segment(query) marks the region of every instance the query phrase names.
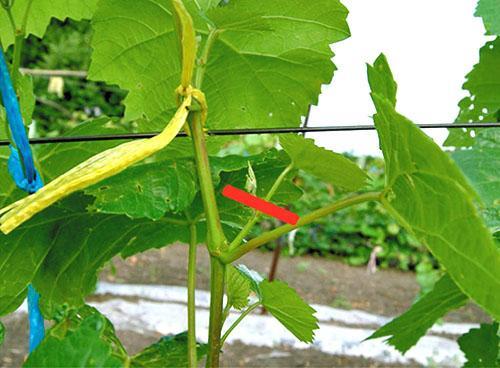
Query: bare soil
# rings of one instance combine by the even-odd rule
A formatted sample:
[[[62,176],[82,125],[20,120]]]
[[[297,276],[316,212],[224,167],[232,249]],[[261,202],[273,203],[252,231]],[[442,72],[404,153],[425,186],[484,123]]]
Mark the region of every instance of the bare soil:
[[[373,274],[369,274],[365,267],[353,267],[339,261],[312,256],[291,257],[281,257],[276,278],[286,282],[297,290],[300,295],[310,303],[322,304],[345,309],[358,309],[387,316],[395,316],[405,311],[412,303],[420,291],[414,273],[395,270],[380,270]],[[114,259],[112,265],[104,270],[101,279],[111,282],[128,283],[161,284],[187,286],[187,247],[180,243],[166,248],[148,252],[123,260],[118,258]],[[269,273],[272,255],[270,252],[255,251],[242,258],[240,262],[264,275]],[[446,321],[459,322],[476,322],[489,320],[479,308],[471,304],[446,317]],[[203,245],[198,248],[197,269],[198,289],[209,290],[209,257]]]
[[[419,290],[414,274],[401,272],[396,270],[380,270],[374,274],[369,274],[364,267],[351,267],[339,261],[310,256],[291,258],[281,257],[277,277],[295,288],[308,302],[322,304],[345,309],[359,309],[382,315],[393,316],[403,312],[410,306]],[[134,283],[176,285],[185,286],[187,281],[187,247],[179,244],[160,250],[149,251],[125,260],[115,258],[104,270],[101,276],[101,280],[118,283]],[[397,365],[388,365],[365,359],[328,355],[313,349],[294,351],[285,346],[275,348],[255,347],[237,343],[225,347],[222,363],[224,367],[392,367]],[[19,367],[27,353],[27,321],[18,314],[1,319],[7,330],[6,339],[0,350],[0,367]],[[130,331],[117,331],[129,353],[134,354],[161,337],[156,334],[140,334]],[[445,317],[446,321],[475,323],[488,321],[488,317],[477,307],[471,304]],[[272,253],[256,251],[242,258],[241,263],[264,274],[269,272]],[[209,257],[204,247],[199,247],[197,266],[198,289],[209,290]]]

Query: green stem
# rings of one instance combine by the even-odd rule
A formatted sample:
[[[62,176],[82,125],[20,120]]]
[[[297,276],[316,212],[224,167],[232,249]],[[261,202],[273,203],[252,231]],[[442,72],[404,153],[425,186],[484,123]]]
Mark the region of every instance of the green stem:
[[[208,239],[207,243],[210,254],[216,256],[220,255],[223,247],[227,247],[221,224],[215,196],[215,192],[208,157],[204,132],[199,112],[192,113],[192,120],[190,125],[195,154],[195,159],[197,168],[197,172],[200,185],[200,189],[208,226]]]
[[[197,367],[197,353],[196,330],[195,315],[196,307],[195,302],[196,280],[196,267],[197,245],[197,233],[196,224],[194,223],[190,225],[190,238],[188,262],[188,336],[188,367],[193,368]]]
[[[195,79],[195,84],[197,88],[201,90],[204,77],[208,61],[209,54],[214,43],[220,33],[220,31],[215,28],[212,28],[209,33],[204,47],[202,51],[201,58],[199,59],[197,71]]]
[[[21,62],[22,51],[26,34],[26,30],[27,26],[28,18],[33,2],[33,0],[28,0],[25,11],[22,21],[20,29],[16,29],[15,34],[14,52],[12,64],[13,83],[16,90],[18,86],[18,78],[19,70]]]
[[[222,316],[225,276],[225,265],[217,258],[227,246],[219,216],[208,158],[204,133],[200,117],[200,112],[195,112],[192,114],[191,131],[194,148],[197,172],[200,185],[200,189],[208,226],[207,237],[207,246],[211,256],[211,276],[210,280],[211,286],[210,316],[209,329],[209,350],[206,365],[208,367],[218,367],[221,346],[220,341],[222,326]]]
[[[221,340],[221,344],[223,345],[230,334],[239,324],[243,319],[260,305],[260,301],[249,306],[245,311],[241,313],[237,320],[233,323],[225,333],[222,338]]]
[[[223,318],[222,316],[223,321],[222,323],[224,324],[226,320],[228,315],[229,315],[231,308],[231,304],[230,306],[229,301],[224,308],[223,313],[222,312]]]
[[[223,322],[223,301],[225,277],[225,266],[218,258],[211,256],[211,291],[209,331],[209,337],[208,341],[209,349],[208,355],[206,363],[206,367],[219,367],[219,363],[220,353],[222,345],[221,340],[221,334]]]
[[[230,244],[228,250],[230,251],[235,249],[240,246],[243,240],[250,232],[261,216],[261,213],[255,212],[253,215],[243,228]],[[285,168],[276,180],[271,188],[265,197],[265,201],[270,201],[282,183],[286,176],[294,168],[292,163]]]
[[[337,211],[354,205],[373,200],[380,200],[382,194],[378,192],[372,192],[357,195],[349,198],[344,199],[317,210],[310,213],[300,218],[296,225],[292,225],[286,224],[255,238],[235,249],[227,251],[219,258],[226,264],[233,262],[252,250],[257,248],[262,245],[266,244],[299,227],[307,225],[319,219]]]
[[[216,201],[215,194],[208,157],[204,132],[204,128],[202,125],[200,112],[193,112],[190,127],[194,148],[197,171],[202,199],[208,227],[207,232],[207,247],[211,256],[211,270],[210,289],[211,293],[209,331],[209,336],[208,340],[209,348],[206,364],[207,367],[218,367],[221,347],[220,339],[222,327],[222,317],[225,277],[225,266],[218,258],[222,251],[227,247],[227,243],[222,228]],[[195,78],[195,88],[201,89],[210,51],[216,38],[219,33],[216,29],[212,29],[209,34],[200,59]]]

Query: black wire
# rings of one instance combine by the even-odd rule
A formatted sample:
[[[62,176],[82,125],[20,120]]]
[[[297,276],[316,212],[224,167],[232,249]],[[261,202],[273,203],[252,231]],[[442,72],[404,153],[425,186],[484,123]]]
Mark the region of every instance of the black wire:
[[[353,131],[366,131],[375,130],[374,125],[355,125],[353,126],[327,126],[321,127],[267,128],[245,129],[216,130],[206,132],[210,136],[223,136],[246,135],[294,133],[319,133],[330,132]],[[156,136],[160,132],[149,132],[147,133],[132,133],[104,135],[72,136],[58,137],[36,138],[30,139],[30,144],[36,145],[43,144],[86,142],[105,141],[120,140],[130,140],[150,138]],[[443,124],[421,124],[417,126],[424,129],[448,128],[449,129],[474,128],[500,128],[500,123],[445,123]],[[11,143],[7,140],[0,140],[0,146],[6,146]],[[180,132],[176,137],[186,137],[186,132]]]

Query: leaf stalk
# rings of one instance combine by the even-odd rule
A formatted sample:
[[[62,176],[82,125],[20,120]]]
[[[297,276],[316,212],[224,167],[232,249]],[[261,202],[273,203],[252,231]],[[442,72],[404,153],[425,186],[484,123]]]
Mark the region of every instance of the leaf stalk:
[[[287,224],[279,227],[269,232],[263,234],[255,238],[235,249],[227,251],[220,256],[221,261],[227,264],[232,263],[247,253],[282,236],[287,233],[295,229],[309,224],[321,218],[345,208],[365,202],[372,201],[380,201],[382,193],[378,192],[369,192],[346,198],[312,212],[300,218],[296,225],[291,225]]]
[[[223,345],[230,334],[239,324],[243,319],[259,306],[260,306],[261,302],[259,301],[251,305],[243,312],[242,312],[238,318],[229,328],[224,334],[221,340],[221,344],[223,347]]]

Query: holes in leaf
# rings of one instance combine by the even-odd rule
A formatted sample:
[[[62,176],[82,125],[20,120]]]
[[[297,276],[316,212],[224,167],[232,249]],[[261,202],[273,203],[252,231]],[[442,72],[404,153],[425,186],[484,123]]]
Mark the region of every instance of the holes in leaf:
[[[486,108],[484,108],[481,110],[483,114],[488,114],[488,109]]]
[[[267,115],[271,118],[273,117],[273,112],[271,112]]]
[[[472,110],[470,111],[474,110],[475,107],[474,104],[472,104],[469,106],[469,110]]]
[[[482,115],[479,116],[479,121],[483,121],[484,120],[484,116]]]

